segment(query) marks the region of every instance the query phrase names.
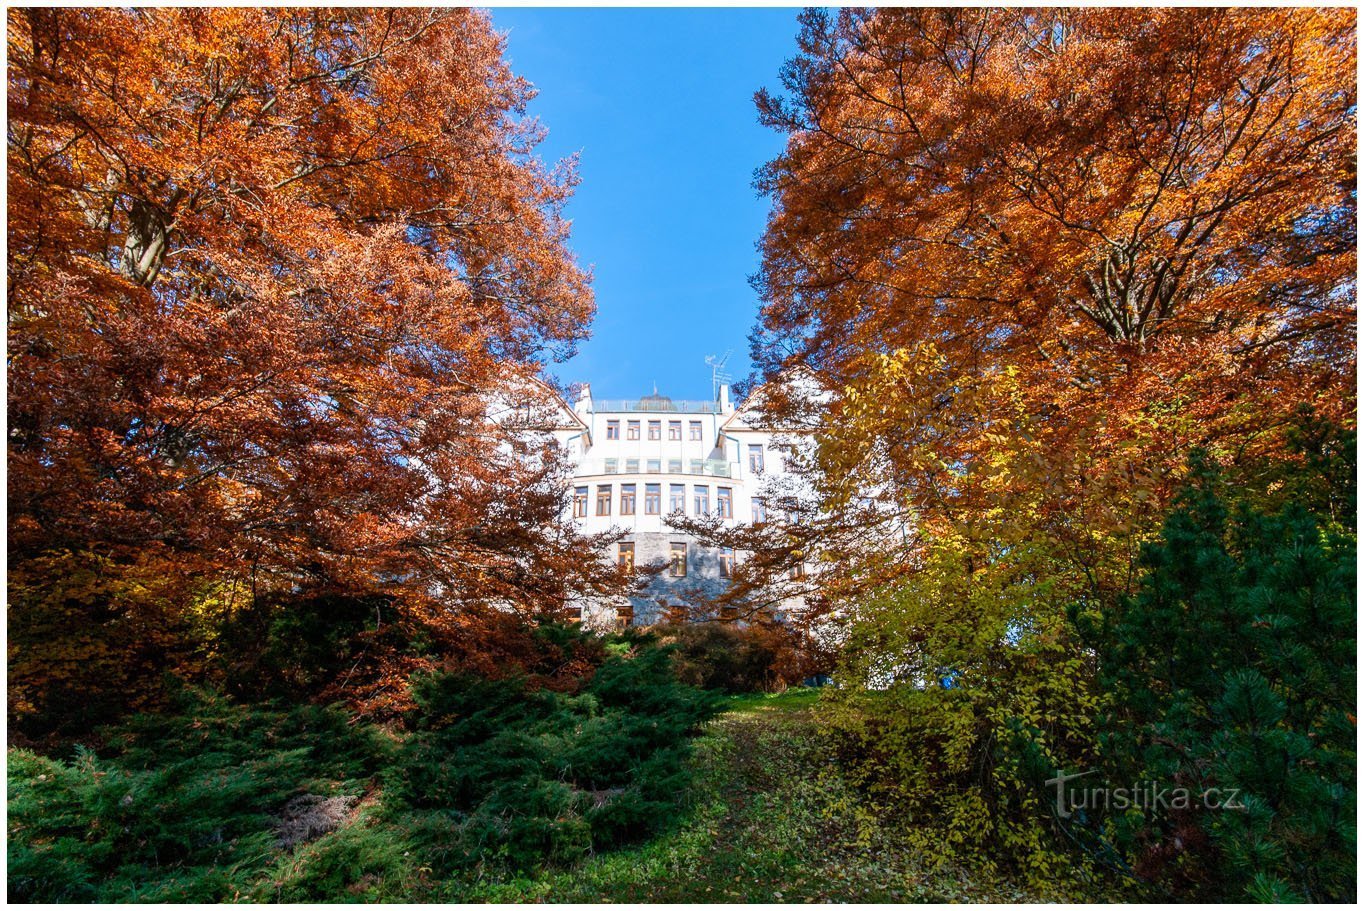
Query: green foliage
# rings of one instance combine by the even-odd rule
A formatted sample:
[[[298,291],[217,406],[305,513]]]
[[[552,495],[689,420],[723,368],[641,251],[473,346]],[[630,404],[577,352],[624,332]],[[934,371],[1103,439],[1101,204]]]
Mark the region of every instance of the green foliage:
[[[372,729],[353,729],[338,712],[311,706],[292,709],[238,707],[212,695],[185,692],[177,714],[136,717],[125,727],[109,732],[109,747],[99,755],[83,748],[70,763],[19,750],[9,752],[9,898],[13,901],[224,901],[246,893],[253,874],[275,851],[273,816],[290,797],[300,793],[359,795],[381,763],[386,746]]]
[[[329,596],[259,598],[230,618],[223,628],[219,657],[227,689],[235,695],[251,699],[312,696],[346,671],[360,649],[356,643],[361,634],[376,629],[386,611],[392,619],[391,599],[380,597]]]
[[[809,690],[782,694],[734,697],[695,745],[690,810],[673,826],[643,844],[593,855],[576,867],[528,876],[495,877],[459,884],[441,895],[448,900],[504,902],[779,903],[1019,902],[1060,895],[1070,900],[1102,900],[1107,897],[1067,877],[1043,892],[1022,888],[1016,881],[988,874],[971,861],[930,872],[894,822],[878,812],[846,778],[843,767],[829,761],[827,744],[807,711],[820,694]]]
[[[1149,781],[1186,789],[1196,797],[1188,808],[1145,807],[1106,820],[1111,836],[1134,857],[1138,871],[1183,894],[1219,899],[1342,901],[1355,896],[1355,754],[1356,597],[1353,472],[1339,470],[1346,450],[1353,466],[1353,447],[1342,447],[1335,462],[1309,458],[1281,478],[1281,490],[1320,510],[1315,514],[1291,499],[1274,510],[1229,506],[1218,471],[1202,457],[1195,457],[1189,483],[1165,524],[1161,539],[1143,552],[1144,577],[1138,594],[1102,620],[1088,616],[1100,653],[1103,683],[1115,696],[1102,748],[1103,770],[1111,781]],[[1201,797],[1212,789],[1220,796],[1235,792],[1239,809],[1208,809]]]
[[[386,823],[374,808],[363,808],[354,821],[292,852],[284,853],[253,885],[250,900],[261,902],[377,901],[400,902],[410,900],[414,889],[419,887],[419,856],[409,834],[403,827]]]
[[[529,689],[523,676],[494,681],[453,674],[430,675],[416,682],[415,697],[419,707],[410,720],[414,729],[403,754],[404,775],[396,785],[394,798],[422,815],[422,843],[428,846],[434,868],[443,874],[484,863],[519,869],[573,862],[592,850],[610,847],[652,832],[674,812],[688,784],[686,740],[717,707],[712,698],[675,680],[668,652],[643,639],[627,654],[608,658],[578,695]]]
[[[1071,636],[1063,609],[1077,589],[1050,543],[1018,535],[1008,548],[983,553],[969,541],[944,535],[931,546],[920,572],[853,615],[842,666],[818,711],[832,745],[850,775],[882,812],[901,821],[906,839],[931,867],[968,863],[990,873],[1017,875],[1041,893],[1055,887],[1066,871],[1089,872],[1090,865],[1057,840],[1045,782],[1059,768],[1072,767],[1092,756],[1099,695],[1093,683],[1093,669]]]
[[[529,656],[566,655],[582,664],[574,681],[527,661],[545,674],[491,680],[466,673],[427,674],[415,682],[418,707],[407,715],[407,732],[387,732],[318,706],[242,705],[208,692],[183,691],[173,712],[135,716],[102,732],[99,753],[81,748],[71,762],[14,749],[9,753],[9,898],[16,901],[227,901],[399,900],[433,893],[439,881],[570,865],[587,856],[651,834],[676,818],[691,785],[690,740],[719,706],[715,696],[677,682],[669,649],[633,633],[604,644],[576,630],[551,629],[530,636]]]
[[[768,629],[756,626],[742,627],[727,623],[673,624],[655,631],[664,641],[677,644],[676,666],[679,679],[690,685],[732,694],[771,691],[799,681],[787,672],[789,667],[798,668],[802,662],[794,660],[790,631]]]

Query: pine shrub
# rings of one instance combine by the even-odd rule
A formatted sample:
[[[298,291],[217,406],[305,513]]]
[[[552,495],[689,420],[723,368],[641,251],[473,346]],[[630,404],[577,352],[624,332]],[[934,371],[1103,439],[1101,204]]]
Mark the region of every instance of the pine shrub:
[[[9,899],[16,901],[226,901],[411,900],[457,877],[570,865],[587,855],[647,836],[676,818],[688,791],[690,739],[718,706],[716,697],[677,681],[670,649],[637,632],[602,640],[573,629],[552,628],[519,635],[514,673],[495,680],[465,670],[427,674],[414,680],[416,706],[404,719],[405,729],[382,730],[329,707],[272,703],[241,704],[211,692],[184,690],[174,711],[137,716],[98,732],[99,751],[81,748],[71,761],[11,749],[9,783]],[[333,824],[288,835],[294,812],[322,804],[347,811]]]
[[[674,679],[669,651],[641,639],[623,655],[608,657],[578,694],[531,689],[525,676],[492,681],[463,674],[431,674],[414,684],[418,708],[408,720],[414,729],[401,757],[404,773],[395,790],[395,799],[423,816],[421,827],[436,863],[446,872],[492,863],[518,869],[573,862],[587,853],[647,835],[674,814],[687,787],[687,740],[716,708],[715,699]]]
[[[1230,505],[1218,470],[1198,456],[1187,487],[1157,541],[1144,552],[1141,591],[1097,629],[1103,681],[1115,696],[1101,755],[1109,781],[1146,781],[1190,792],[1189,805],[1136,808],[1104,819],[1108,834],[1132,856],[1139,873],[1182,895],[1217,900],[1349,901],[1355,896],[1356,545],[1352,490],[1309,499],[1310,483],[1282,484],[1304,502],[1282,502],[1272,509]],[[1325,472],[1309,458],[1305,467],[1319,478],[1353,476]],[[1348,504],[1350,516],[1334,508],[1313,513],[1310,505]],[[1217,794],[1216,807],[1208,807],[1204,794]]]
[[[292,708],[238,706],[209,693],[183,692],[175,714],[138,716],[106,735],[107,746],[100,754],[81,748],[69,763],[17,749],[10,752],[8,833],[9,897],[11,901],[225,901],[246,894],[254,874],[276,854],[275,813],[299,793],[360,793],[381,765],[385,746],[375,731],[352,729],[340,713],[315,706]]]

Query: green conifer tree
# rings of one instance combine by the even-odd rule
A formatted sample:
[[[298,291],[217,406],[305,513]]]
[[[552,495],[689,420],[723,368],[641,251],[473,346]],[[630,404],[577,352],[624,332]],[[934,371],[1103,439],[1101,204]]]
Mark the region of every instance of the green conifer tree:
[[[1144,782],[1171,789],[1171,800],[1109,813],[1103,821],[1107,834],[1130,854],[1137,872],[1184,896],[1230,899],[1341,901],[1355,896],[1355,501],[1353,472],[1340,470],[1339,460],[1353,460],[1353,434],[1336,436],[1345,445],[1325,445],[1319,427],[1295,436],[1301,456],[1257,505],[1229,504],[1221,473],[1205,455],[1194,455],[1188,486],[1165,523],[1162,537],[1142,554],[1145,575],[1137,595],[1107,617],[1106,628],[1096,630],[1102,681],[1114,698],[1101,748],[1107,780],[1115,786]]]

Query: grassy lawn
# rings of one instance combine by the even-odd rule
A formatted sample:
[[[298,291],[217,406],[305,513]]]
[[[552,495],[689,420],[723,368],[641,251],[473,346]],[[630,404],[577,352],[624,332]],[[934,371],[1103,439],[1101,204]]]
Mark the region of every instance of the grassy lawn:
[[[961,870],[925,874],[859,800],[821,751],[811,731],[810,709],[819,698],[816,690],[793,690],[778,696],[736,696],[696,746],[699,774],[689,809],[671,831],[635,848],[594,857],[574,869],[513,882],[448,883],[445,897],[463,901],[640,902],[875,902],[1022,901],[1044,899],[995,880],[980,880]]]

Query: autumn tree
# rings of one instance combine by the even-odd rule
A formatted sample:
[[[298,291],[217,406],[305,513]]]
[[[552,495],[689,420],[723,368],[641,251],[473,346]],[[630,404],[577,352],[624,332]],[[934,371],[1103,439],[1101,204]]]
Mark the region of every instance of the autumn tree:
[[[763,299],[754,357],[765,377],[809,369],[831,393],[818,418],[809,474],[828,533],[806,544],[830,569],[829,587],[844,596],[845,662],[830,721],[841,751],[918,824],[927,826],[926,859],[966,848],[1048,882],[1073,864],[1042,785],[1058,768],[1083,769],[1095,760],[1103,687],[1068,615],[1109,611],[1138,580],[1140,546],[1157,532],[1194,446],[1241,467],[1289,459],[1303,410],[1347,428],[1355,424],[1356,170],[1355,13],[1347,10],[925,10],[878,9],[804,12],[798,54],[783,70],[784,93],[758,93],[761,120],[788,135],[784,152],[759,172],[758,186],[773,199],[757,284]],[[867,497],[908,524],[907,538],[841,535]]]
[[[754,347],[761,366],[770,375],[797,363],[815,369],[832,389],[877,389],[877,398],[849,422],[835,410],[828,460],[838,461],[846,495],[869,480],[890,480],[913,508],[944,516],[963,505],[952,473],[989,457],[992,434],[1013,432],[1012,412],[989,411],[966,389],[1005,368],[1019,372],[1025,411],[1047,437],[1052,507],[1075,507],[1080,487],[1149,474],[1162,497],[1171,489],[1158,479],[1195,443],[1232,455],[1272,439],[1304,401],[1328,418],[1352,417],[1356,264],[1354,14],[1344,10],[887,10],[804,13],[799,55],[783,71],[786,94],[758,93],[762,120],[789,135],[786,151],[760,172],[759,184],[773,199],[759,283],[765,301]]]
[[[562,525],[563,467],[533,425],[497,418],[493,404],[545,406],[535,392],[542,361],[571,353],[594,312],[588,275],[573,261],[562,208],[575,182],[572,162],[548,170],[534,154],[544,129],[524,112],[533,89],[509,70],[487,15],[471,10],[352,10],[15,9],[8,12],[8,175],[9,561],[14,583],[67,606],[98,599],[117,614],[126,599],[108,591],[121,577],[136,589],[150,564],[177,580],[166,596],[196,591],[219,603],[267,591],[398,593],[438,614],[459,603],[501,603],[546,610],[591,580],[575,558],[583,543]],[[55,589],[75,567],[98,578],[85,592]]]

